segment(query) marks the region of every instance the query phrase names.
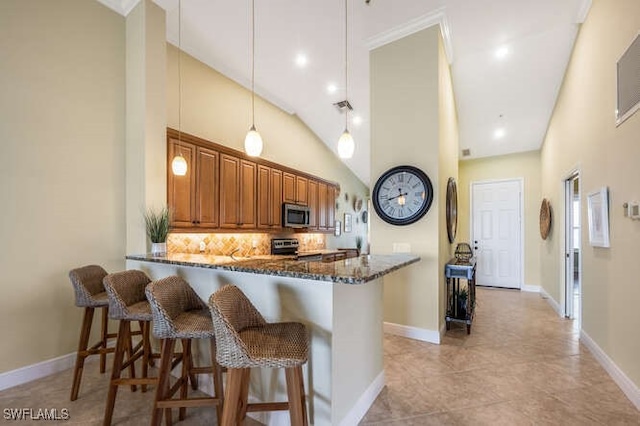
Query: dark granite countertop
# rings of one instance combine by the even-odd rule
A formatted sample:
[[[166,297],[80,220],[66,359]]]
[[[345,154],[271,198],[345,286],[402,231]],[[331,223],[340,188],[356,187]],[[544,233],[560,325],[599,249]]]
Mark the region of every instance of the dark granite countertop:
[[[241,272],[334,282],[349,284],[362,284],[380,277],[403,267],[419,261],[420,257],[408,254],[378,255],[363,255],[359,257],[331,262],[297,260],[292,256],[257,256],[249,258],[232,259],[228,256],[221,256],[197,254],[170,253],[164,256],[142,255],[129,255],[125,257],[130,260],[214,269]]]

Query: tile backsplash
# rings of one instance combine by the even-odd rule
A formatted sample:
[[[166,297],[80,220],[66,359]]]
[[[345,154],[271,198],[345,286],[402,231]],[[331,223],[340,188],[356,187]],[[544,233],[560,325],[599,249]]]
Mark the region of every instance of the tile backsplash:
[[[168,235],[167,248],[169,253],[204,253],[214,255],[228,255],[235,251],[236,256],[243,257],[257,255],[269,255],[271,250],[270,242],[272,238],[292,237],[298,239],[300,244],[299,251],[309,251],[327,248],[325,234],[306,233],[281,235],[258,233],[198,233],[194,234],[174,233]]]

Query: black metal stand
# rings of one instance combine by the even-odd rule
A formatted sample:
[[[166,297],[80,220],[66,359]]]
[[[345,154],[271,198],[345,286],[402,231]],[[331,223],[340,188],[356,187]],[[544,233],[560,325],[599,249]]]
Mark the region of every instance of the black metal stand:
[[[475,308],[475,274],[476,268],[475,259],[472,258],[466,261],[455,259],[450,260],[445,266],[445,271],[447,295],[446,329],[449,330],[451,322],[461,322],[467,324],[467,334],[470,334]],[[465,279],[467,282],[466,286],[461,286],[460,279]]]

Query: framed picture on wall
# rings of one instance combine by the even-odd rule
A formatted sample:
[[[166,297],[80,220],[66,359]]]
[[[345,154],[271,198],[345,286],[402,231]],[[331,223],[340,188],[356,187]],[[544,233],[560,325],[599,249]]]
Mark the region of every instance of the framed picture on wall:
[[[344,232],[347,233],[351,232],[352,230],[352,218],[351,214],[347,213],[345,213],[344,216]]]
[[[336,236],[340,236],[341,234],[341,227],[342,225],[341,221],[337,220],[336,219],[335,224],[334,235]]]
[[[598,247],[610,247],[609,230],[608,201],[608,191],[607,187],[604,187],[599,190],[588,194],[588,213],[589,241],[591,246]]]

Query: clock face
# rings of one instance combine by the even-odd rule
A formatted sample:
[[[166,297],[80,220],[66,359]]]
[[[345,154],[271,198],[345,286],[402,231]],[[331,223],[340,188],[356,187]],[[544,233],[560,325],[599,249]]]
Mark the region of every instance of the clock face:
[[[378,179],[374,187],[372,199],[375,211],[384,221],[396,225],[407,225],[415,222],[425,215],[431,205],[433,198],[433,188],[430,180],[426,174],[416,167],[410,166],[398,166],[387,171]]]

